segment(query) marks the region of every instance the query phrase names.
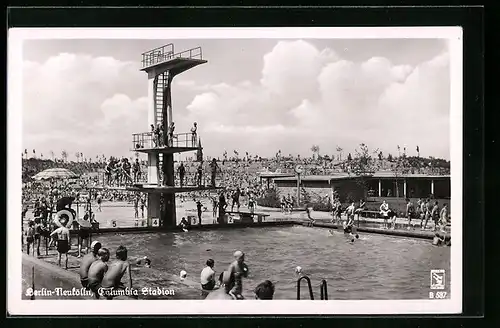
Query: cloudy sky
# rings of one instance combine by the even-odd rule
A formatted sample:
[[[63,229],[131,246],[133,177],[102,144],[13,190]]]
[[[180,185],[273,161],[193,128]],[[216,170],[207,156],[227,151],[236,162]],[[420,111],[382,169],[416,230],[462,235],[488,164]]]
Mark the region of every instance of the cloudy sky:
[[[243,40],[206,40],[179,40],[174,43],[176,51],[198,46],[203,47],[203,57],[209,62],[175,77],[173,85],[173,113],[178,132],[187,132],[194,121],[198,122],[205,155],[221,156],[222,152],[236,150],[262,156],[273,156],[279,148],[285,154],[309,156],[311,145],[318,144],[321,154],[335,154],[337,145],[352,153],[360,142],[388,153],[397,154],[397,145],[406,146],[409,154],[414,154],[418,144],[423,155],[450,159],[449,132],[450,93],[449,52],[446,41],[437,39],[327,40],[306,39],[298,40],[247,39]],[[148,131],[147,116],[147,75],[140,70],[141,53],[170,42],[166,40],[27,40],[23,46],[23,148],[34,149],[48,158],[52,150],[58,157],[65,149],[73,159],[76,151],[83,152],[86,157],[100,155],[131,156],[132,133]]]

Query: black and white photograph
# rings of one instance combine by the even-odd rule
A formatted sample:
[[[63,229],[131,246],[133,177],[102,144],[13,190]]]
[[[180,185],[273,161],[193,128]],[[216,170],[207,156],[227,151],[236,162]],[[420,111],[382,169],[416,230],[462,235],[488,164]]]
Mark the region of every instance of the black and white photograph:
[[[8,310],[14,314],[361,314],[408,314],[461,313],[462,300],[462,31],[459,27],[410,28],[114,29],[13,29],[9,30],[8,173]]]

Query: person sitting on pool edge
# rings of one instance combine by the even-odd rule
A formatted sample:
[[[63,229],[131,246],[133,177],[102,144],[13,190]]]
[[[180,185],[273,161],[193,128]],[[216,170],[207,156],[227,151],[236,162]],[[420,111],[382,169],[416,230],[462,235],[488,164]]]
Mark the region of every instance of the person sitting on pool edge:
[[[274,285],[271,281],[267,280],[265,280],[265,281],[259,284],[254,290],[255,298],[259,300],[272,300],[274,295],[275,290],[275,286]]]
[[[116,257],[117,261],[108,266],[108,269],[104,275],[101,285],[104,293],[108,293],[108,295],[106,295],[106,299],[111,300],[113,297],[109,292],[115,289],[124,289],[125,287],[132,288],[132,279],[131,275],[129,262],[127,260],[127,250],[125,246],[120,245],[116,251]],[[126,286],[121,282],[122,276],[128,276],[128,286]]]
[[[101,248],[98,252],[99,260],[92,263],[89,269],[88,274],[88,282],[89,289],[93,292],[96,299],[100,299],[101,285],[104,276],[108,269],[108,264],[110,253],[107,248]]]
[[[181,220],[181,221],[179,225],[181,228],[181,229],[185,231],[185,232],[188,231],[189,226],[189,222],[187,221],[185,217],[184,216]]]
[[[203,290],[213,290],[216,284],[215,277],[215,271],[213,270],[214,264],[214,259],[210,259],[206,261],[206,266],[202,271],[200,276],[200,280],[201,286]]]
[[[229,294],[230,288],[231,290],[233,284],[224,284],[225,276],[228,276],[229,274],[226,270],[219,275],[219,282],[220,288],[208,294],[205,300],[236,300]],[[227,278],[228,281],[231,278]]]
[[[93,241],[91,245],[91,252],[85,255],[82,259],[80,265],[79,272],[81,280],[82,287],[88,289],[88,273],[89,269],[93,262],[99,260],[98,253],[102,246],[100,242],[96,241]]]

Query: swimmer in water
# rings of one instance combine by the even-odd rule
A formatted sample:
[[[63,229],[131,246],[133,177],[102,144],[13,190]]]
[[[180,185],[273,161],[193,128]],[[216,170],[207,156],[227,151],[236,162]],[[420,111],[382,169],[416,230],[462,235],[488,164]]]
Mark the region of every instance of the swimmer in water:
[[[254,290],[255,298],[259,300],[272,300],[274,295],[275,288],[273,283],[269,280],[265,280],[265,281],[259,284]]]
[[[136,265],[140,266],[144,266],[146,268],[151,268],[151,260],[146,256],[144,256],[144,257],[137,260],[136,261]]]
[[[82,259],[80,265],[79,272],[81,280],[82,287],[88,289],[88,273],[89,269],[93,262],[99,260],[98,253],[102,246],[100,242],[96,241],[93,241],[91,245],[91,252],[85,255]]]
[[[354,239],[359,239],[359,235],[358,234],[354,234],[352,232],[350,233],[349,234],[350,238],[351,236],[351,241],[352,243],[356,240]]]
[[[116,257],[117,261],[108,266],[108,269],[104,275],[101,285],[105,293],[114,289],[124,289],[125,287],[132,288],[132,279],[131,275],[129,262],[127,260],[127,249],[123,246],[119,246],[116,252]],[[126,286],[121,282],[122,276],[126,276],[128,281],[128,286]],[[113,296],[109,294],[105,296],[108,300],[112,300]]]

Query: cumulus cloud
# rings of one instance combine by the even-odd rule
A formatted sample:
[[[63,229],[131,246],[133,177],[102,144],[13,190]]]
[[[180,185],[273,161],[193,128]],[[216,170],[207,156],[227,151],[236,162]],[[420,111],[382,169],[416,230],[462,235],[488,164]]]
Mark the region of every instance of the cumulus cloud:
[[[450,99],[449,56],[445,53],[414,66],[403,63],[394,64],[387,58],[376,56],[362,62],[352,61],[339,55],[334,48],[319,49],[307,41],[280,41],[263,57],[260,80],[250,81],[243,75],[239,83],[198,84],[195,80],[183,80],[182,75],[174,79],[173,91],[174,107],[181,102],[188,105],[184,108],[176,108],[174,116],[178,132],[188,131],[193,121],[198,122],[200,135],[207,155],[219,156],[226,149],[272,157],[279,148],[283,153],[310,155],[311,144],[319,144],[321,153],[333,155],[338,144],[351,153],[361,141],[388,153],[396,153],[398,144],[412,150],[419,144],[422,154],[449,158],[449,123]],[[95,57],[79,54],[59,54],[42,63],[24,62],[23,136],[25,147],[57,150],[74,147],[80,148],[82,152],[101,153],[130,156],[131,133],[147,130],[147,89],[146,78],[136,63],[124,62],[108,57]],[[224,75],[220,67],[213,67],[214,74]]]
[[[137,125],[147,126],[147,99],[139,97],[132,99],[135,90],[142,88],[142,94],[147,95],[147,90],[144,84],[144,77],[136,63],[120,61],[110,57],[93,57],[89,55],[61,53],[48,59],[44,63],[24,62],[23,71],[23,143],[26,147],[38,149],[38,153],[48,154],[50,150],[58,155],[64,149],[71,155],[78,150],[91,156],[104,153],[113,154],[121,148],[120,153],[126,155],[131,143],[131,134],[137,131]]]
[[[214,86],[195,96],[188,108],[193,117],[199,118],[201,128],[206,127],[206,131],[224,133],[224,149],[246,149],[271,155],[279,148],[285,153],[308,154],[312,144],[318,144],[325,154],[333,154],[337,144],[352,152],[362,142],[373,148],[379,148],[387,153],[396,153],[398,144],[402,147],[407,144],[410,153],[418,144],[424,154],[449,158],[449,109],[450,103],[449,56],[445,53],[415,66],[403,64],[395,65],[389,59],[375,56],[363,62],[355,62],[343,59],[332,49],[319,50],[306,41],[287,41],[278,43],[264,58],[261,80],[257,83],[234,86]],[[217,133],[207,133],[206,147],[216,152],[221,146]],[[272,128],[279,124],[285,129]]]

